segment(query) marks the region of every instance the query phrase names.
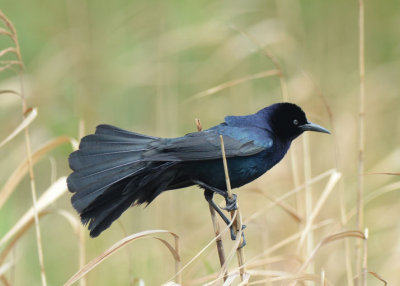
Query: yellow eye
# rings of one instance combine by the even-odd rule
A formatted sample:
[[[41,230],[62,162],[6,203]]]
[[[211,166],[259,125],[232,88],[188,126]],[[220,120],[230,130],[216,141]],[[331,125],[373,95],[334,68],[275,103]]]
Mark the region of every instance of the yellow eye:
[[[299,120],[295,119],[293,120],[293,124],[297,126],[298,125],[298,121]]]

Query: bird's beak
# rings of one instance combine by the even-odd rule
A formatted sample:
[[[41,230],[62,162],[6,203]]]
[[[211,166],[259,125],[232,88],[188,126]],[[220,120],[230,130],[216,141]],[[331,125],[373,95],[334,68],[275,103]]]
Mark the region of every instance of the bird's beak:
[[[330,132],[326,129],[319,125],[315,124],[311,122],[309,122],[299,127],[304,131],[312,131],[325,133],[330,134]]]

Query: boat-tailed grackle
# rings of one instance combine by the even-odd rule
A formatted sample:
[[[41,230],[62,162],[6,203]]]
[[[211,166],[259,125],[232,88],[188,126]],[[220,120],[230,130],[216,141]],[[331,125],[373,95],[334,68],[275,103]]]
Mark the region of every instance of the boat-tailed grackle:
[[[244,116],[226,116],[225,122],[204,131],[191,133],[179,138],[159,138],[131,132],[108,125],[98,125],[95,133],[82,138],[79,149],[70,155],[69,164],[73,172],[67,180],[69,190],[74,193],[71,200],[73,206],[80,215],[83,224],[88,224],[91,236],[95,237],[105,230],[130,206],[145,203],[149,204],[163,191],[183,188],[193,185],[197,185],[204,190],[205,198],[216,210],[228,225],[229,221],[213,200],[213,194],[217,193],[225,197],[228,211],[236,208],[236,201],[228,199],[219,137],[223,135],[230,179],[232,188],[238,188],[258,178],[281,160],[287,152],[293,140],[305,131],[330,132],[324,128],[308,121],[305,114],[300,107],[291,103],[276,103],[250,115]]]

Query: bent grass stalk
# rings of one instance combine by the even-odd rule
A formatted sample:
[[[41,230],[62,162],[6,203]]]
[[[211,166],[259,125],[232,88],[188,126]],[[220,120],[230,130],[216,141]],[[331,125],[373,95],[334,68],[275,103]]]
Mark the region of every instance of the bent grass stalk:
[[[242,220],[240,211],[238,205],[236,211],[231,211],[231,217],[233,221],[234,230],[236,235],[236,237],[239,241],[239,245],[236,250],[240,272],[241,281],[243,282],[245,278],[244,277],[245,271],[246,271],[244,266],[245,260],[244,252],[242,244],[243,244],[242,225]],[[231,187],[227,163],[225,152],[223,137],[224,136],[220,135],[221,147],[225,175],[228,195],[230,199],[234,199],[233,198]],[[236,212],[236,217],[235,215]],[[239,234],[239,239],[238,237]]]
[[[221,233],[219,223],[216,218],[216,212],[213,207],[209,204],[209,208],[214,231],[216,239],[216,243],[218,255],[219,256],[220,266],[223,267],[226,261],[224,248],[222,240],[220,233]],[[195,120],[197,129],[199,132],[203,130],[200,120],[197,117]],[[227,277],[227,271],[223,271],[224,281],[226,281]]]
[[[33,169],[32,155],[30,139],[28,126],[24,126],[24,130],[25,142],[28,161],[28,166],[32,199],[33,203],[34,217],[36,236],[37,247],[42,285],[45,286],[47,285],[47,281],[44,263],[43,251],[39,221],[39,217],[37,209],[37,196],[35,179]],[[3,34],[11,38],[15,46],[16,47],[10,47],[0,51],[0,57],[7,53],[14,53],[18,60],[18,65],[17,73],[19,77],[20,87],[20,91],[22,110],[22,117],[26,119],[28,108],[24,92],[24,88],[23,69],[24,71],[22,56],[20,50],[18,38],[15,28],[12,23],[4,14],[0,9],[0,19],[4,22],[7,27],[9,31],[2,29],[2,34]],[[5,65],[10,67],[12,65]]]
[[[358,0],[359,12],[359,77],[360,83],[359,106],[359,151],[358,174],[357,206],[357,214],[356,219],[357,229],[360,230],[364,227],[364,161],[365,139],[365,77],[364,34],[364,0]],[[357,242],[356,247],[356,273],[362,273],[363,269],[362,246],[360,242]],[[365,285],[365,276],[361,274],[361,281],[356,285]]]

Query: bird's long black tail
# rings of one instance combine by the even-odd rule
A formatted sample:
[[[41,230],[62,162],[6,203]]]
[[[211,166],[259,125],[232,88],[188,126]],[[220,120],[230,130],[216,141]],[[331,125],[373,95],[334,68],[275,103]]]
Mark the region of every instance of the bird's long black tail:
[[[88,224],[91,237],[96,237],[123,213],[132,204],[150,203],[154,198],[167,188],[174,178],[175,169],[171,167],[176,163],[170,162],[155,162],[147,161],[142,158],[143,153],[155,147],[160,138],[147,136],[127,131],[108,125],[101,125],[96,128],[96,133],[82,138],[78,151],[73,152],[69,158],[70,167],[74,172],[68,177],[67,182],[69,190],[74,193],[71,200],[74,207],[80,215],[83,224]]]

